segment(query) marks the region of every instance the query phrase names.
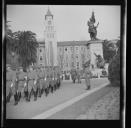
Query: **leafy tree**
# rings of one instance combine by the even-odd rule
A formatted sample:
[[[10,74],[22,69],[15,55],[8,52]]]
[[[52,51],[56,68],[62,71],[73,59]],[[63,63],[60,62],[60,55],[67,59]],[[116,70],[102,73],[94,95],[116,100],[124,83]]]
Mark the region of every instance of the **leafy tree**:
[[[109,74],[108,79],[109,79],[111,83],[120,83],[120,42],[119,40],[117,43],[118,45],[119,43],[118,47],[119,46],[116,54],[110,62],[109,65],[108,70]]]
[[[36,40],[36,34],[30,31],[19,31],[14,33],[15,41],[17,45],[15,48],[15,50],[19,56],[19,61],[21,65],[24,69],[25,71],[27,67],[32,64],[36,62],[37,56],[37,48],[38,44]]]
[[[6,50],[7,52],[11,52],[13,49],[14,42],[13,37],[13,33],[11,29],[10,30],[10,25],[8,24],[9,22],[8,20],[6,23],[5,33],[6,39]]]
[[[10,28],[10,25],[8,23],[11,21],[7,21],[6,24],[5,29],[5,33],[6,41],[5,39],[6,43],[5,41],[6,45],[6,63],[14,66],[18,66],[19,65],[18,58],[19,57],[16,53],[15,50],[16,45],[13,32],[12,31]]]
[[[104,59],[108,64],[110,61],[116,53],[116,49],[115,49],[113,44],[106,40],[105,40],[103,44],[103,53]]]

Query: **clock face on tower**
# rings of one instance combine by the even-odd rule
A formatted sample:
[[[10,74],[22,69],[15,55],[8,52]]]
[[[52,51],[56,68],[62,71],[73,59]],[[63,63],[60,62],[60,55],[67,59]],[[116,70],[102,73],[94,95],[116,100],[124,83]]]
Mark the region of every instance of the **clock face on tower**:
[[[52,24],[51,23],[51,21],[48,21],[48,25]]]

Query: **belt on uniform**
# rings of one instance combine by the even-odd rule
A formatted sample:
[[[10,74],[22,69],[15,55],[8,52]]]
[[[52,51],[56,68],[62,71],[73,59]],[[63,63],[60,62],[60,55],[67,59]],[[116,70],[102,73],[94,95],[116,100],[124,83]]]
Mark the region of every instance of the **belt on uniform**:
[[[25,81],[25,79],[20,79],[17,81]]]
[[[34,79],[28,79],[28,81],[32,80],[36,80]]]

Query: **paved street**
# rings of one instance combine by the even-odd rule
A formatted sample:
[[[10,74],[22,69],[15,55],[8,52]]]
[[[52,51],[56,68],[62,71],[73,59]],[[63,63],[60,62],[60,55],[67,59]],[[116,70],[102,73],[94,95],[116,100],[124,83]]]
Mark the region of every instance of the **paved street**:
[[[82,99],[70,106],[61,111],[60,111],[46,119],[108,119],[106,118],[102,118],[102,116],[100,116],[100,114],[94,112],[100,111],[98,112],[100,113],[101,111],[101,113],[105,110],[102,106],[103,103],[103,106],[107,106],[107,104],[105,105],[104,105],[106,101],[107,102],[108,102],[108,106],[111,103],[111,99],[110,101],[109,98],[107,98],[103,100],[102,101],[100,100],[104,98],[102,97],[104,97],[110,93],[113,93],[111,92],[115,89],[112,87],[107,86],[103,88],[94,93],[93,93],[86,97]],[[94,113],[93,113],[89,111],[92,110],[93,110]],[[94,105],[96,106],[94,109]],[[94,116],[97,115],[97,117]],[[118,119],[118,118],[119,117],[115,118]],[[88,113],[90,112],[90,114]]]
[[[86,92],[85,87],[86,89],[85,82],[83,79],[82,84],[72,84],[72,82],[70,81],[63,81],[61,88],[52,94],[49,94],[48,97],[45,97],[44,95],[36,101],[35,100],[34,102],[32,97],[31,102],[27,102],[22,99],[21,100],[17,106],[15,106],[13,105],[14,101],[12,99],[11,102],[7,104],[6,109],[6,117],[10,119],[28,119],[40,114],[54,107],[59,104],[64,103],[64,102],[69,100],[77,96],[78,96],[83,93]],[[103,84],[104,83],[108,82],[108,80],[104,78],[102,79],[93,79],[91,80],[91,84],[92,88],[91,89],[95,88]],[[109,91],[111,89],[106,89],[106,91],[103,91],[101,92],[102,94],[100,97],[98,93],[96,96],[93,96],[97,98],[91,98],[90,101],[94,102],[98,99],[103,95]]]
[[[77,119],[88,119],[93,120],[91,119],[95,120],[93,119],[102,120],[116,120],[120,119],[120,88],[118,87],[110,87],[111,89],[112,90],[99,100],[93,104],[91,108],[86,110],[86,112],[78,116]]]

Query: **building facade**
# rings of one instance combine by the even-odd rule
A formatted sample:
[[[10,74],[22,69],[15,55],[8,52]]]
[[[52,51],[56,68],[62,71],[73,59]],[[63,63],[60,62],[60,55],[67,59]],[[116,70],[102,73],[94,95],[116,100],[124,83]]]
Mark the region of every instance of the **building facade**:
[[[83,64],[84,64],[89,60],[91,60],[91,65],[94,65],[92,67],[97,68],[96,65],[96,58],[94,54],[94,53],[98,55],[98,54],[102,56],[103,58],[103,53],[102,42],[104,42],[100,40],[94,41],[61,41],[57,42],[56,35],[56,33],[54,25],[53,16],[48,7],[48,10],[45,16],[45,24],[44,37],[43,41],[39,42],[39,46],[37,50],[37,57],[38,55],[37,63],[38,65],[47,66],[59,66],[63,72],[67,73],[70,72],[71,69],[77,69],[82,70],[83,68]]]
[[[57,46],[58,52],[57,50],[58,58],[58,64],[64,72],[68,72],[72,69],[78,69],[82,70],[83,68],[83,64],[89,60],[90,58],[90,53],[89,49],[90,50],[88,46],[87,45],[87,41],[65,41],[61,42],[57,42]]]

